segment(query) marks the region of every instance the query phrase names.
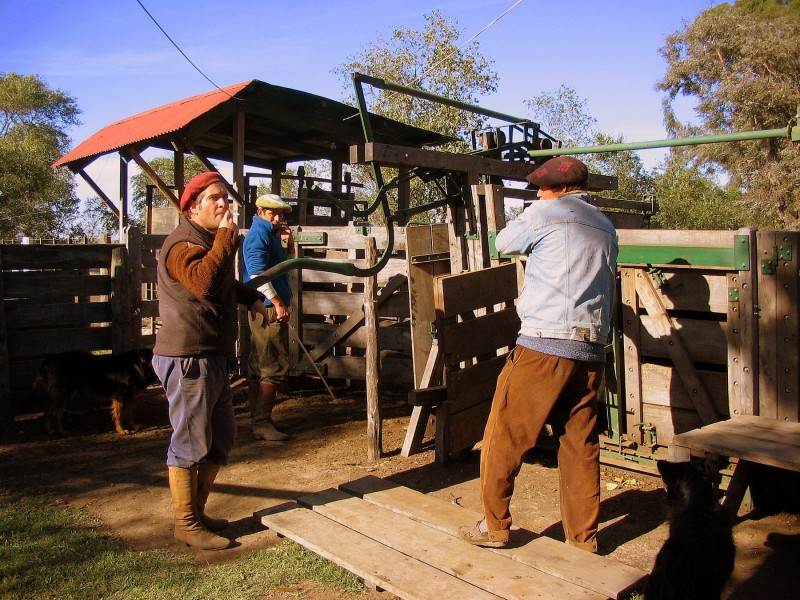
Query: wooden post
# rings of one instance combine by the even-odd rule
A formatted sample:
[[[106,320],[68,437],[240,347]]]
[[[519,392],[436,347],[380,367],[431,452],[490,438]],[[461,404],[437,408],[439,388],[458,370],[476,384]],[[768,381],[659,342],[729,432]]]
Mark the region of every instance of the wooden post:
[[[15,412],[15,408],[13,405],[10,390],[10,367],[7,332],[5,313],[5,298],[3,280],[3,249],[0,245],[0,431],[4,430],[12,423]]]
[[[142,304],[142,249],[143,241],[141,231],[136,227],[128,227],[127,232],[127,259],[128,263],[126,271],[130,273],[130,283],[128,292],[126,296],[127,306],[127,313],[130,325],[128,345],[128,349],[136,349],[142,347],[142,318],[141,314]]]
[[[382,447],[382,428],[379,397],[380,363],[378,340],[378,322],[376,306],[377,276],[372,276],[364,279],[364,317],[367,336],[366,351],[366,371],[368,460],[376,460],[380,458]],[[370,236],[365,239],[365,263],[369,268],[377,263],[377,250],[375,238]]]
[[[128,329],[130,321],[130,316],[127,312],[128,300],[128,281],[126,263],[126,247],[116,247],[112,252],[110,269],[111,281],[112,340],[112,353],[116,354],[126,351],[128,347]]]

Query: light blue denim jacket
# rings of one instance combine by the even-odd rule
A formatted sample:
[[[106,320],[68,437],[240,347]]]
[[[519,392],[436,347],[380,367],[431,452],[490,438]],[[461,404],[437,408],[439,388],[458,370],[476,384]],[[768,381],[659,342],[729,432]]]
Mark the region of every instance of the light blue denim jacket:
[[[607,344],[614,296],[618,242],[614,226],[600,210],[588,203],[588,198],[582,191],[555,199],[534,201],[519,217],[497,234],[496,247],[500,253],[512,255],[528,255],[523,289],[518,301],[517,310],[521,320],[520,336],[575,340],[603,344]]]

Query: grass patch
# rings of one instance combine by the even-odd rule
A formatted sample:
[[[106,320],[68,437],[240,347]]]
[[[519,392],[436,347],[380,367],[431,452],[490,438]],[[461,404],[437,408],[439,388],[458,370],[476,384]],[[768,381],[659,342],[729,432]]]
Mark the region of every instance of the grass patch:
[[[85,512],[57,507],[48,500],[0,489],[0,597],[12,599],[56,598],[63,599],[107,598],[172,599],[190,600],[211,598],[248,599],[263,597],[270,589],[283,587],[300,588],[310,585],[319,590],[334,590],[355,595],[363,593],[365,589],[357,577],[298,545],[288,541],[234,560],[227,564],[200,567],[188,557],[177,557],[164,550],[136,552],[124,549],[110,537],[98,531],[99,523]]]

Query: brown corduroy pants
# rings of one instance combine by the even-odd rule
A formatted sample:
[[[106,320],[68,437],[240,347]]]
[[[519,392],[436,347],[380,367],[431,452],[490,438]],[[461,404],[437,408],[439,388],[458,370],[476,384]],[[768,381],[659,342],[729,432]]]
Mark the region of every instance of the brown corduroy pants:
[[[517,346],[509,357],[499,377],[483,439],[480,470],[480,489],[485,518],[489,531],[510,529],[512,520],[509,508],[515,479],[519,472],[526,452],[535,446],[538,437],[546,422],[550,423],[559,441],[558,459],[560,486],[560,509],[567,542],[590,552],[597,552],[596,536],[599,516],[599,442],[596,427],[598,391],[603,379],[604,365],[560,358]]]

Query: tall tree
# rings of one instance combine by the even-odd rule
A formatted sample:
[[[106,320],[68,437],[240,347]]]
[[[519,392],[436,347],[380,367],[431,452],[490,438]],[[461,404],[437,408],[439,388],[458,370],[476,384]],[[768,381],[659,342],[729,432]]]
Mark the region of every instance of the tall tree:
[[[348,100],[354,102],[351,74],[357,72],[388,80],[404,86],[417,88],[469,104],[478,104],[479,96],[496,91],[498,79],[496,72],[491,68],[491,61],[482,54],[478,43],[474,41],[460,48],[458,44],[461,33],[455,20],[449,21],[437,10],[425,15],[426,24],[423,31],[396,27],[388,38],[382,35],[346,63],[334,70],[340,77]],[[484,120],[480,115],[403,94],[364,86],[369,111],[458,139],[444,150],[463,151],[468,145],[467,140],[470,132],[483,126]],[[416,180],[412,184],[412,206],[439,198],[436,190]]]
[[[702,12],[693,22],[666,38],[666,45],[660,50],[668,63],[668,69],[658,88],[666,92],[664,107],[666,125],[673,135],[691,135],[785,128],[789,119],[796,115],[800,88],[800,46],[797,42],[797,33],[800,29],[800,3],[795,0],[745,0],[732,5],[726,3]],[[776,215],[772,227],[800,229],[800,153],[797,146],[785,139],[699,145],[685,155],[712,174],[716,169],[730,177],[729,185],[744,192],[755,212]],[[678,96],[694,98],[698,124],[680,122],[673,104]]]
[[[67,151],[69,143],[67,128],[80,124],[77,117],[80,113],[75,100],[63,91],[50,89],[38,75],[23,76],[12,72],[0,74],[0,237],[11,238],[22,236],[43,237],[56,237],[64,235],[77,210],[79,202],[75,194],[72,174],[63,169],[54,170],[49,166]]]
[[[555,92],[543,92],[531,99],[524,101],[534,122],[538,122],[546,133],[561,141],[564,147],[577,147],[621,143],[625,140],[620,136],[614,136],[598,130],[596,118],[589,113],[586,100],[579,97],[574,89],[563,85]],[[603,194],[610,197],[618,197],[635,200],[643,200],[652,190],[652,178],[645,168],[638,154],[631,152],[617,152],[613,153],[593,153],[577,156],[581,160],[586,163],[590,170],[604,175],[617,176],[619,183],[618,189]]]

